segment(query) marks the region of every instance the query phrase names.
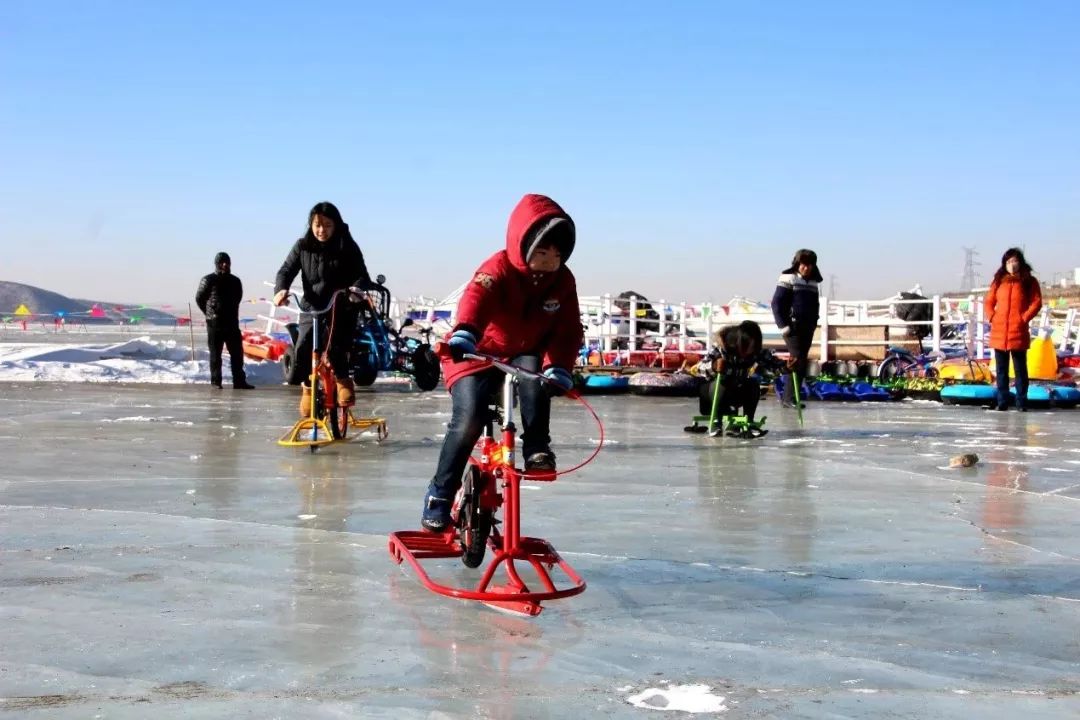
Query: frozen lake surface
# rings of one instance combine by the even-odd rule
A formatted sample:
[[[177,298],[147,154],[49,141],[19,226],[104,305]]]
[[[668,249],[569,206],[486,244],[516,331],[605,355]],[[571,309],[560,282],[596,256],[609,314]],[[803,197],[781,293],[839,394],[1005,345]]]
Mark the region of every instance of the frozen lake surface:
[[[674,718],[1076,718],[1080,711],[1080,411],[997,413],[921,402],[866,406],[812,404],[803,429],[771,399],[762,404],[773,432],[757,441],[683,434],[693,400],[593,397],[610,442],[595,463],[552,484],[526,484],[523,530],[549,540],[589,583],[584,595],[547,604],[538,619],[521,619],[430,593],[386,554],[387,532],[417,527],[423,491],[433,470],[450,405],[445,391],[423,394],[384,389],[359,395],[361,410],[385,415],[392,435],[381,443],[366,435],[310,453],[274,444],[295,418],[296,388],[266,385],[252,392],[212,391],[206,386],[1,382],[0,554],[0,717],[23,718]],[[564,467],[593,450],[599,433],[581,407],[560,401],[555,410],[555,448]],[[432,574],[470,585],[477,573],[450,559],[433,565]],[[974,469],[947,469],[949,457],[965,451],[981,456]]]

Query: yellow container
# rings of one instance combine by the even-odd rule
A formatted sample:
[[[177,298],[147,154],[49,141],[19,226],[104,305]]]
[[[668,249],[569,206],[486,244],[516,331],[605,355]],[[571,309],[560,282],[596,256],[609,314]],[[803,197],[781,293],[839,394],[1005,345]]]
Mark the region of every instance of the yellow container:
[[[1032,340],[1027,353],[1027,361],[1029,378],[1033,380],[1056,380],[1058,376],[1058,366],[1056,350],[1050,338],[1044,337],[1037,337]],[[1010,378],[1016,377],[1011,362],[1009,373]]]
[[[991,382],[993,378],[988,362],[972,361],[954,359],[943,362],[938,367],[939,378],[950,380],[958,380],[980,382]]]

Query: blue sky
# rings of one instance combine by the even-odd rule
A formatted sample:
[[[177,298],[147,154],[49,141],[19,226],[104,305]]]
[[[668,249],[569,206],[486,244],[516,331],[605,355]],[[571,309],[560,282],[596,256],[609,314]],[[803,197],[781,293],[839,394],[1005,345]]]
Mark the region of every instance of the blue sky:
[[[795,248],[812,247],[843,298],[882,297],[919,282],[929,291],[959,287],[964,246],[976,246],[987,275],[1010,244],[1021,244],[1044,279],[1080,265],[1080,2],[677,2],[157,3],[5,0],[0,8],[0,276],[73,295],[128,302],[186,302],[217,251],[228,250],[250,296],[261,296],[316,201],[331,200],[340,206],[374,273],[383,272],[395,294],[446,295],[503,243],[507,215],[523,192],[543,192],[559,200],[578,221],[579,243],[571,264],[583,294],[636,290],[653,298],[725,301],[734,293],[766,299]]]

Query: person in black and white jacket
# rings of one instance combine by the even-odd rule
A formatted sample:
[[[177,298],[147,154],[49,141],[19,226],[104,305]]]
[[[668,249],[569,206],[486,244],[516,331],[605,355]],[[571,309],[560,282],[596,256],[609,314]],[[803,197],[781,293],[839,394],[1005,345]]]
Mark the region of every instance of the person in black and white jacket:
[[[819,320],[819,284],[823,279],[818,267],[816,253],[808,249],[800,249],[795,254],[790,267],[781,272],[771,305],[775,321],[781,332],[793,362],[792,368],[797,379],[793,381],[790,372],[786,377],[782,400],[783,406],[794,407],[794,381],[801,382],[805,377],[808,361],[808,355]]]

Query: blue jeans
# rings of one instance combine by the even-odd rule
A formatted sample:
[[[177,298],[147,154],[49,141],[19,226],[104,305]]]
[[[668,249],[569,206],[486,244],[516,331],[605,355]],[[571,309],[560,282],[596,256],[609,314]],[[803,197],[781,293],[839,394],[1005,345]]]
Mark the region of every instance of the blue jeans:
[[[1015,376],[1016,404],[1018,408],[1026,407],[1029,381],[1027,367],[1026,350],[1014,350],[1008,351],[994,349],[996,372],[997,399],[998,407],[1007,407],[1010,401],[1009,384],[1009,361],[1011,356],[1012,364]]]
[[[431,488],[435,496],[450,500],[457,493],[469,457],[489,418],[488,412],[489,402],[494,395],[501,395],[505,375],[501,370],[493,369],[459,378],[451,389],[452,411]],[[522,424],[521,436],[524,457],[528,458],[532,453],[549,450],[550,438],[550,398],[539,380],[521,378],[517,388]],[[513,357],[511,363],[538,373],[540,366],[540,357],[533,355]]]

